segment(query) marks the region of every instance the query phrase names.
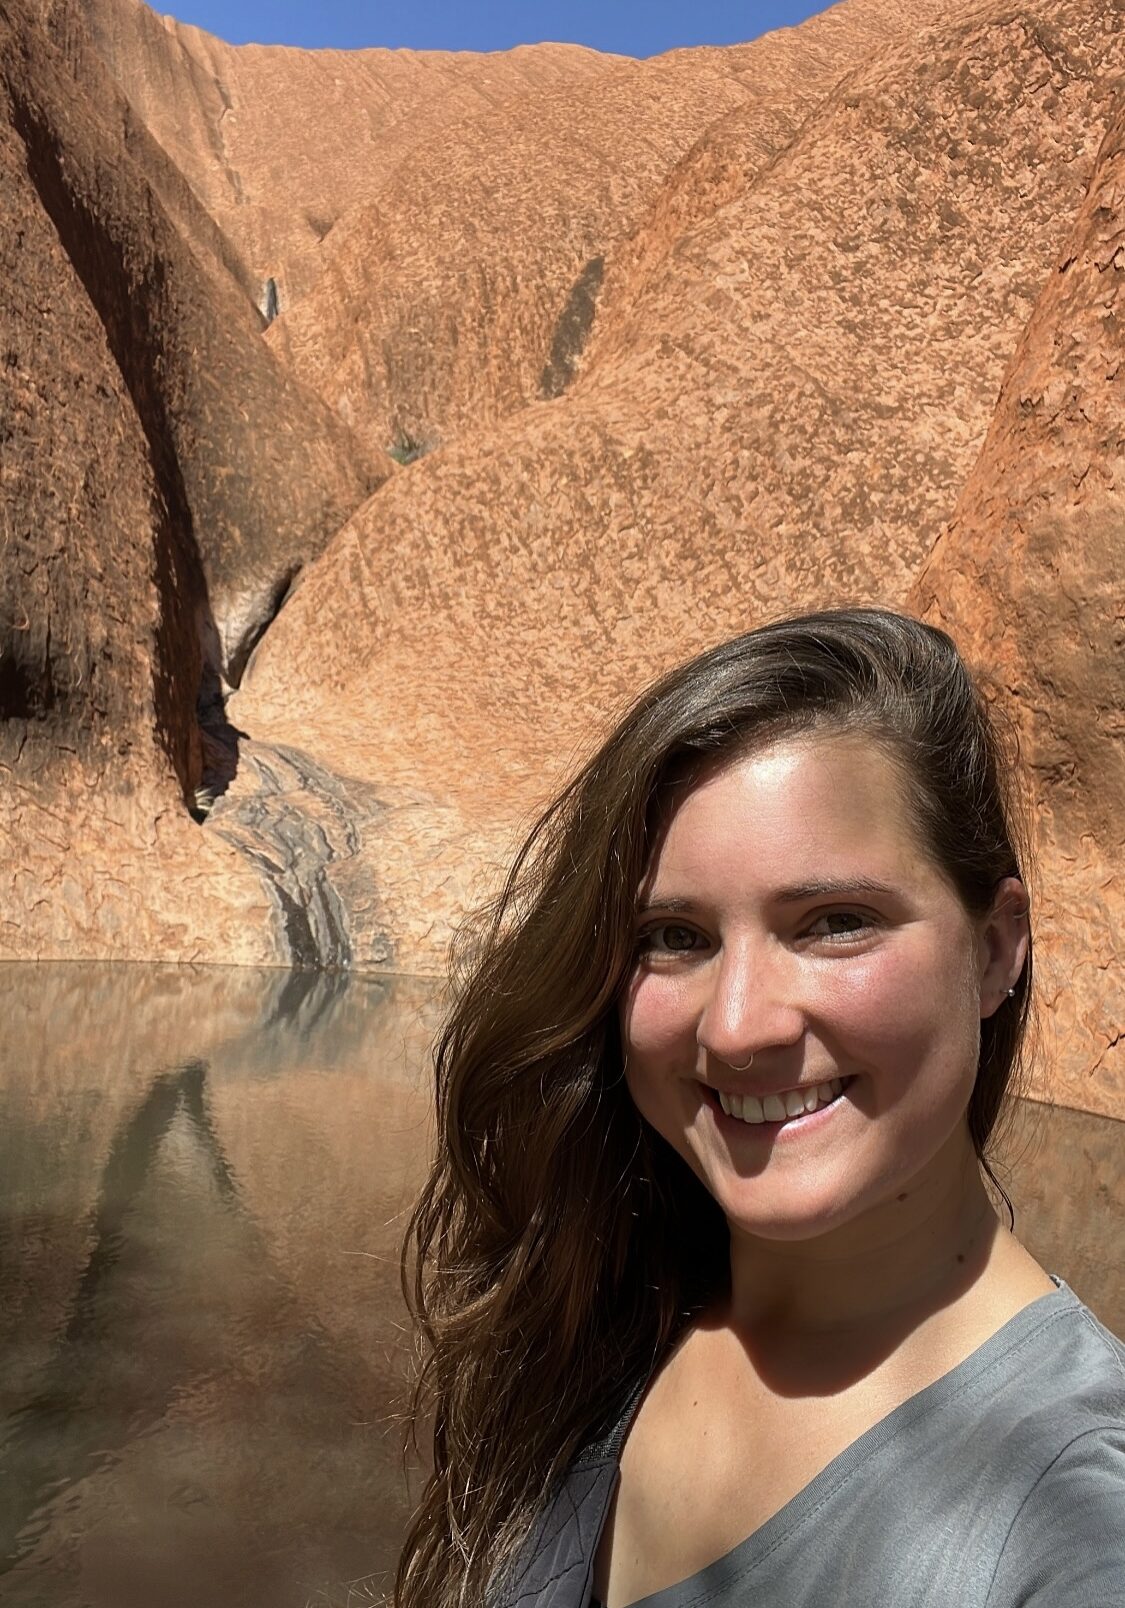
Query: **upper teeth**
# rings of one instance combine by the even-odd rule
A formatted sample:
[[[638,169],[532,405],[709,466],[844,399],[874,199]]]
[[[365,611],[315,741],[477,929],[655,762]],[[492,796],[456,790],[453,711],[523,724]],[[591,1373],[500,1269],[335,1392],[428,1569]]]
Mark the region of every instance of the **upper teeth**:
[[[769,1095],[762,1100],[753,1095],[741,1095],[717,1091],[720,1104],[726,1114],[750,1123],[777,1122],[811,1113],[821,1105],[829,1103],[839,1095],[843,1086],[840,1078],[832,1078],[829,1082]]]

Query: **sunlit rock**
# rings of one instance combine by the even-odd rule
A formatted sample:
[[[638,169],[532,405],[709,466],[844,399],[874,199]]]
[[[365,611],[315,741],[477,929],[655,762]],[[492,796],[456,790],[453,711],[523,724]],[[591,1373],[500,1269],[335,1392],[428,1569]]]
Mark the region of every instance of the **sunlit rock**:
[[[818,605],[877,600],[943,617],[1012,690],[1031,759],[1044,870],[1040,914],[1045,1050],[1035,1088],[1096,1112],[1123,1109],[1115,951],[1122,673],[1112,588],[1121,540],[1117,283],[1122,202],[1116,132],[1125,38],[1114,0],[1036,0],[1025,6],[856,0],[747,46],[673,53],[643,64],[555,45],[487,56],[233,48],[127,0],[12,0],[0,25],[0,158],[4,163],[0,352],[6,566],[3,577],[4,955],[138,955],[439,972],[463,914],[494,885],[521,831],[634,693],[674,661],[776,614]]]

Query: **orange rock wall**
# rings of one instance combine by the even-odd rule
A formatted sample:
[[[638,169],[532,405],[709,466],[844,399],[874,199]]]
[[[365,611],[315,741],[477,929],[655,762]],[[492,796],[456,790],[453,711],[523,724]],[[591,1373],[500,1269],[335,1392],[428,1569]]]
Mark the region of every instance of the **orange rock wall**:
[[[3,954],[234,959],[440,972],[452,927],[497,877],[526,822],[637,690],[675,660],[785,610],[878,600],[941,619],[1010,692],[1024,730],[1043,875],[1037,901],[1044,1034],[1036,1091],[1092,1111],[1125,1113],[1115,942],[1122,812],[1121,541],[1121,125],[1125,16],[1120,0],[1047,0],[950,6],[934,0],[848,0],[803,25],[730,50],[683,50],[643,64],[553,45],[490,56],[233,48],[127,0],[12,0],[0,31],[5,247],[33,266],[0,281],[0,414],[5,534],[19,526],[27,560],[5,571],[0,700],[8,842]]]
[[[1125,1036],[1108,1003],[1119,986],[1120,936],[1125,919],[1121,810],[1125,792],[1125,715],[1121,698],[1125,616],[1125,500],[1125,108],[1122,104],[1105,135],[1085,197],[1005,374],[999,401],[980,455],[949,523],[910,593],[910,606],[950,631],[997,681],[1018,720],[1041,861],[1037,933],[1044,951],[1042,995],[1048,1006],[1042,1086],[1074,1106],[1125,1111]]]

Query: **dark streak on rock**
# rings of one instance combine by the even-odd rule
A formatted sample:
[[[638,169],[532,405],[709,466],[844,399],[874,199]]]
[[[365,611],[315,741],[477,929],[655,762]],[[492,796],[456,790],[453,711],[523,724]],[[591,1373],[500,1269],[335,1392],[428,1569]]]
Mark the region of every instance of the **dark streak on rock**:
[[[355,860],[361,845],[360,824],[381,814],[382,806],[364,785],[340,778],[299,749],[248,742],[241,746],[240,763],[258,784],[253,794],[224,795],[209,815],[206,830],[215,830],[255,866],[275,907],[290,964],[303,968],[349,968],[357,958],[347,906],[333,875],[347,862]],[[392,953],[390,940],[380,935],[374,943],[365,942],[363,960],[372,964],[389,965]]]
[[[200,749],[194,709],[203,667],[198,620],[210,614],[207,584],[193,526],[193,517],[174,446],[162,380],[165,362],[162,310],[166,291],[166,265],[156,256],[139,266],[128,259],[128,243],[117,238],[88,193],[33,86],[22,84],[6,73],[0,74],[10,97],[12,122],[25,147],[28,174],[99,320],[147,441],[154,480],[152,513],[154,581],[160,601],[153,660],[153,687],[156,734],[176,772],[186,799],[200,781]],[[20,667],[7,693],[18,709],[21,696],[35,714],[34,699],[51,706],[58,690],[46,654],[30,667]]]
[[[540,395],[546,401],[561,396],[572,380],[578,360],[588,339],[604,274],[604,256],[598,255],[589,260],[574,283],[554,329],[550,356],[540,379]]]

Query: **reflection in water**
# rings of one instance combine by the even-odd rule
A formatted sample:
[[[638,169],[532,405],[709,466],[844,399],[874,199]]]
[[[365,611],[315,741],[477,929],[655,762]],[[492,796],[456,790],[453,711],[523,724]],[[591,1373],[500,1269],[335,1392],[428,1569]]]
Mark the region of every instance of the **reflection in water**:
[[[198,1062],[156,1077],[144,1100],[115,1139],[103,1172],[98,1202],[93,1215],[90,1252],[76,1289],[72,1310],[46,1367],[37,1394],[10,1414],[0,1445],[5,1473],[5,1499],[0,1509],[0,1557],[12,1563],[31,1550],[37,1531],[28,1521],[40,1513],[46,1496],[110,1461],[121,1440],[164,1415],[181,1369],[146,1368],[142,1381],[133,1378],[138,1356],[121,1346],[116,1321],[135,1295],[137,1250],[130,1232],[139,1206],[161,1209],[164,1203],[145,1199],[145,1188],[160,1163],[160,1149],[175,1118],[183,1113],[196,1141],[200,1162],[213,1181],[217,1200],[227,1207],[236,1201],[232,1178],[213,1131],[203,1097],[205,1065]],[[129,1408],[127,1419],[102,1427],[90,1391]],[[146,1352],[146,1361],[170,1362]]]
[[[0,1049],[0,1598],[8,1608],[346,1608],[381,1600],[407,1511],[399,1422],[408,1354],[396,1263],[403,1218],[423,1167],[428,1140],[427,1046],[437,1019],[433,983],[311,974],[83,965],[0,967],[7,1031]],[[1124,1329],[1120,1178],[1124,1124],[1028,1106],[1013,1140],[1010,1182],[1021,1237],[1050,1269],[1062,1275],[1112,1328]]]
[[[0,1338],[0,1598],[15,1608],[292,1604],[376,1601],[394,1558],[406,1506],[398,1423],[406,1356],[396,1265],[402,1218],[423,1163],[427,1141],[426,1096],[418,1077],[434,1022],[433,984],[258,974],[253,1011],[244,974],[143,975],[139,968],[0,968],[12,1031],[0,1051],[0,1292],[7,1317]],[[210,1052],[144,1076],[131,1024],[151,1037]],[[106,997],[119,985],[131,1008]]]

